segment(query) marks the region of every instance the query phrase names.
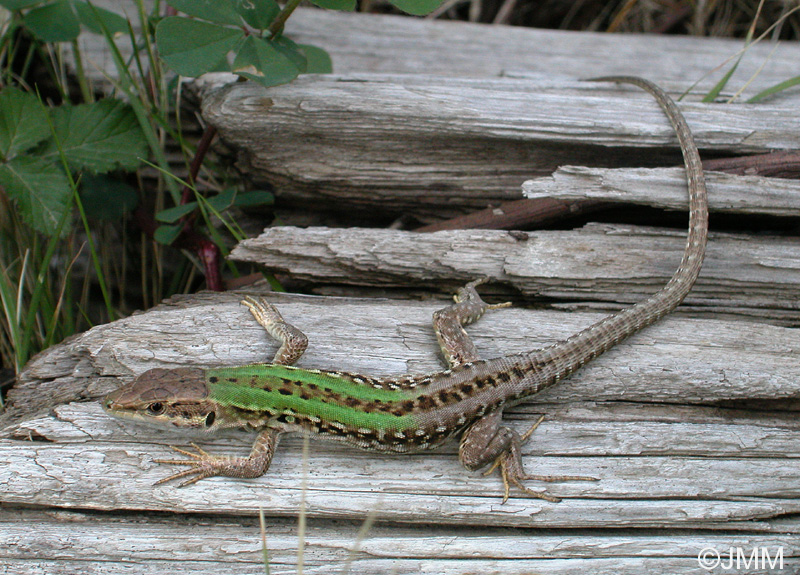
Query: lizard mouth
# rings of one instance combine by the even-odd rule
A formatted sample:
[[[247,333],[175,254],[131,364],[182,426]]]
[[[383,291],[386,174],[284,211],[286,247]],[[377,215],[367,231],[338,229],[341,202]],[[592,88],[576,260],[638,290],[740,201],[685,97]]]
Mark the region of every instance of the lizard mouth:
[[[119,396],[121,390],[117,390],[106,395],[101,402],[103,408],[106,412],[113,410],[118,409],[122,406],[116,404],[116,400]]]

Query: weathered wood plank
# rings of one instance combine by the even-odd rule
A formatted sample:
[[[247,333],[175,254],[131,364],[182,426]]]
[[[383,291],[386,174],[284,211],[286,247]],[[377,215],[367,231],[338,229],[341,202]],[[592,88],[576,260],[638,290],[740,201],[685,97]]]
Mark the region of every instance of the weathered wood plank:
[[[394,230],[272,227],[257,237],[243,241],[232,251],[232,259],[259,263],[273,271],[282,271],[303,282],[407,287],[412,280],[427,287],[434,281],[444,286],[488,275],[529,297],[543,297],[557,300],[629,303],[643,299],[668,281],[678,264],[685,244],[685,232],[628,226],[589,225],[579,230],[520,232],[484,230],[456,230],[424,234]],[[800,279],[795,255],[800,248],[797,238],[713,233],[700,279],[685,302],[695,311],[721,310],[791,322],[799,321],[796,287]]]
[[[576,77],[625,73],[647,77],[656,81],[675,80],[691,83],[700,80],[699,89],[708,90],[728,70],[726,66],[716,69],[744,46],[740,40],[680,36],[594,33],[425,20],[398,16],[338,12],[299,8],[287,22],[286,33],[296,41],[319,46],[330,52],[336,73],[420,73],[456,77],[495,77],[519,70]],[[800,46],[790,42],[774,43],[762,42],[749,47],[732,77],[730,86],[738,87],[753,79],[746,91],[747,95],[796,75],[796,63],[800,57]],[[97,35],[83,34],[79,40],[87,61],[86,71],[98,85],[108,85],[104,73],[113,78],[116,74],[104,40]],[[96,0],[96,5],[128,15],[137,30],[139,24],[134,0]],[[124,54],[129,54],[129,41],[117,42]],[[779,98],[792,98],[791,94],[783,94]],[[152,2],[144,1],[148,11]]]
[[[498,478],[463,471],[453,453],[382,457],[321,443],[311,449],[307,487],[303,494],[300,441],[287,440],[268,475],[256,480],[213,479],[185,489],[152,484],[170,472],[152,460],[172,456],[167,444],[176,439],[164,437],[162,443],[121,441],[86,444],[25,442],[0,439],[2,501],[9,504],[102,510],[122,509],[257,516],[259,505],[268,508],[270,516],[294,516],[304,496],[311,517],[353,519],[379,508],[382,521],[429,524],[433,516],[439,525],[569,528],[670,527],[736,530],[770,530],[770,519],[800,512],[800,466],[794,458],[641,457],[539,456],[527,459],[532,472],[547,475],[591,473],[599,481],[547,483],[547,492],[563,499],[557,504],[517,495],[501,506],[502,485]],[[249,448],[219,440],[202,444],[212,452],[241,453]]]
[[[788,399],[796,397],[800,371],[790,351],[800,346],[796,330],[749,322],[745,331],[739,322],[670,317],[611,350],[570,378],[569,385],[555,386],[538,397],[543,400],[624,400],[686,404],[751,399]],[[79,397],[97,396],[119,385],[118,379],[155,367],[239,365],[267,360],[276,348],[239,302],[240,294],[204,295],[192,300],[165,305],[91,330],[31,360],[9,398],[18,409],[48,409]],[[446,302],[411,302],[269,295],[269,300],[278,304],[287,320],[299,326],[312,342],[298,365],[383,375],[426,372],[440,369],[437,344],[430,325],[431,315]],[[512,308],[488,314],[470,332],[484,358],[520,352],[557,342],[601,318],[602,314],[516,309]],[[619,360],[626,364],[626,370],[613,369]]]
[[[518,574],[535,572],[547,575],[587,572],[603,574],[640,575],[646,567],[648,573],[697,574],[697,554],[706,546],[727,553],[730,547],[752,550],[755,546],[768,548],[773,559],[780,548],[784,558],[783,571],[764,569],[757,573],[789,573],[795,568],[800,550],[797,534],[701,535],[611,534],[601,537],[584,532],[518,531],[483,529],[462,530],[456,535],[422,527],[385,526],[375,525],[357,547],[349,573],[439,574],[454,575],[466,572]],[[251,519],[229,517],[215,524],[204,517],[175,518],[131,513],[128,517],[110,518],[89,513],[61,512],[57,515],[27,508],[0,512],[0,561],[18,575],[53,573],[117,574],[132,571],[139,573],[192,573],[203,575],[229,572],[263,574],[260,527]],[[356,544],[358,525],[346,522],[331,523],[313,521],[304,539],[306,547],[304,573],[330,573],[342,570]],[[272,518],[266,528],[272,573],[296,573],[298,538],[295,522]],[[98,561],[97,541],[103,541],[103,561]]]
[[[798,396],[799,369],[790,350],[800,347],[800,337],[795,330],[755,324],[744,333],[739,323],[670,317],[607,353],[568,380],[509,413],[514,425],[524,429],[543,411],[551,415],[523,452],[531,470],[543,474],[590,474],[600,481],[549,484],[548,491],[565,499],[558,505],[518,496],[500,507],[498,478],[463,472],[451,447],[441,452],[406,456],[380,456],[325,442],[313,442],[307,496],[312,517],[352,519],[379,505],[382,519],[389,521],[484,526],[538,526],[551,528],[666,527],[770,530],[775,518],[800,511],[800,469],[795,460],[800,448],[797,419],[786,413],[713,410],[704,405],[736,400],[741,407],[760,397],[775,409]],[[236,364],[262,360],[275,348],[232,294],[206,294],[98,327],[34,359],[11,397],[14,411],[6,416],[0,450],[0,502],[104,510],[119,509],[253,515],[261,504],[279,517],[295,514],[301,497],[302,466],[299,439],[284,441],[269,475],[249,482],[217,478],[187,489],[151,486],[168,472],[151,459],[167,456],[169,444],[188,442],[169,431],[153,430],[106,417],[95,402],[68,404],[64,394],[85,398],[97,396],[118,385],[118,377],[159,366]],[[313,345],[299,365],[382,374],[436,369],[435,340],[429,328],[430,314],[441,302],[416,303],[270,295],[288,318],[309,334]],[[599,316],[509,309],[481,319],[480,329],[471,329],[479,348],[486,357],[527,349],[563,338]],[[214,452],[246,451],[250,437],[235,433],[203,442]],[[618,399],[635,405],[616,405]]]
[[[420,218],[453,215],[520,198],[519,184],[532,177],[550,175],[558,166],[567,164],[595,167],[681,165],[675,136],[663,113],[647,94],[591,82],[514,79],[458,79],[424,76],[352,76],[306,76],[291,84],[266,90],[253,84],[237,84],[221,90],[205,90],[201,114],[238,153],[240,167],[256,182],[274,185],[284,205],[313,204],[320,209],[352,209],[387,214],[411,214]],[[800,120],[795,113],[797,103],[759,105],[755,114],[752,106],[685,102],[680,105],[702,151],[721,153],[759,153],[777,149],[800,150]]]
[[[522,184],[523,194],[529,198],[550,198],[564,200],[597,200],[606,203],[629,203],[664,209],[688,211],[685,170],[681,168],[632,168],[612,169],[575,166],[562,166],[549,176],[528,180]],[[800,183],[796,180],[756,176],[733,175],[717,172],[705,172],[710,213],[764,215],[796,218],[800,213]]]

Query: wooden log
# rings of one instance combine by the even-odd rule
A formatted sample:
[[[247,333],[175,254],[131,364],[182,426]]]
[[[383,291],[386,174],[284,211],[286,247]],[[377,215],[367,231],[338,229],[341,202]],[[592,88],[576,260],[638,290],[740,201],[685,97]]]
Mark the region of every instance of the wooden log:
[[[506,506],[499,506],[499,479],[464,472],[456,461],[454,445],[440,452],[403,456],[377,455],[325,442],[312,443],[306,498],[312,517],[357,519],[378,505],[382,520],[425,524],[564,528],[673,527],[757,531],[771,528],[772,518],[800,511],[800,468],[793,459],[800,448],[799,420],[790,412],[780,412],[798,393],[799,369],[788,350],[800,346],[796,330],[755,324],[744,333],[739,322],[688,319],[672,316],[618,346],[564,382],[509,412],[511,425],[523,429],[544,412],[549,417],[523,452],[531,470],[543,474],[590,474],[600,481],[548,484],[549,492],[565,499],[560,505],[516,495]],[[151,486],[169,471],[151,460],[169,455],[168,445],[189,441],[174,432],[143,427],[106,416],[95,401],[72,403],[101,395],[131,375],[156,366],[240,364],[267,359],[276,347],[237,302],[239,294],[208,294],[181,300],[93,329],[36,357],[10,396],[12,408],[3,418],[0,445],[0,501],[5,505],[54,505],[73,509],[167,511],[253,516],[265,504],[273,516],[293,515],[303,494],[300,439],[284,441],[268,476],[250,481],[216,478],[185,489]],[[272,295],[285,317],[306,331],[313,344],[298,365],[380,374],[437,370],[436,341],[429,326],[431,314],[442,302],[402,302]],[[470,331],[485,358],[530,349],[561,339],[598,319],[599,315],[509,309],[490,314]],[[216,453],[244,452],[251,437],[236,433],[208,438],[202,444]],[[734,401],[738,410],[708,407]]]
[[[465,569],[479,573],[562,575],[585,571],[602,575],[640,575],[645,565],[648,573],[697,574],[697,554],[706,546],[727,553],[730,546],[750,551],[755,547],[766,547],[774,558],[777,550],[783,548],[785,573],[796,569],[799,549],[796,535],[775,533],[717,535],[713,534],[676,533],[671,535],[609,531],[600,536],[589,531],[569,532],[475,528],[460,531],[457,536],[423,526],[373,525],[364,539],[358,536],[358,523],[315,521],[303,537],[305,571],[315,573],[340,572],[352,560],[349,573],[382,573],[438,575],[464,574]],[[207,516],[176,518],[159,514],[130,513],[126,516],[107,516],[65,510],[56,515],[36,509],[0,510],[0,561],[19,575],[75,573],[77,565],[84,574],[132,572],[144,574],[185,573],[212,575],[229,572],[258,575],[264,573],[260,527],[251,517],[228,517],[212,524]],[[271,518],[265,529],[272,572],[296,573],[299,538],[295,521]],[[98,555],[97,542],[102,541],[102,559]]]
[[[257,183],[274,185],[283,205],[312,206],[317,210],[369,212],[372,217],[410,215],[421,219],[450,216],[520,198],[519,185],[531,177],[548,176],[561,164],[601,167],[681,165],[681,160],[673,130],[655,102],[645,92],[593,82],[516,79],[459,79],[409,75],[401,76],[352,75],[303,77],[291,84],[266,90],[249,82],[222,89],[204,89],[202,115],[238,153],[240,168]],[[797,103],[759,105],[757,114],[752,113],[752,107],[685,102],[680,104],[703,154],[764,153],[774,149],[800,150],[800,120],[795,113]]]
[[[581,201],[590,200],[604,203],[634,204],[662,209],[686,211],[688,207],[685,170],[681,168],[623,169],[589,168],[580,166],[562,166],[550,176],[532,179],[523,183],[522,187],[524,195],[529,198],[547,198],[564,201]],[[718,172],[705,172],[710,213],[749,215],[764,215],[795,218],[800,214],[800,182],[796,180],[756,176],[726,174]]]
[[[425,20],[400,16],[336,12],[300,7],[288,21],[285,32],[295,41],[319,46],[331,53],[335,73],[427,74],[456,77],[493,77],[521,73],[537,73],[550,78],[555,74],[573,78],[624,73],[643,76],[659,82],[673,80],[685,82],[685,88],[697,81],[699,90],[708,91],[730,68],[724,65],[744,47],[741,40],[684,36],[583,32]],[[761,42],[748,47],[731,78],[729,90],[734,91],[746,83],[745,97],[797,75],[796,63],[800,57],[800,46],[791,42]],[[99,35],[83,34],[79,40],[85,60],[84,68],[96,85],[110,87],[108,79],[117,77],[105,40]],[[138,9],[134,0],[96,0],[95,5],[129,16],[135,31],[139,28]],[[129,38],[121,37],[117,43],[125,58],[131,54]],[[788,92],[777,96],[778,100],[794,97]],[[149,11],[153,2],[145,0],[144,7]]]
[[[529,299],[538,298],[558,302],[571,302],[574,308],[589,302],[602,302],[611,308],[641,300],[667,282],[678,265],[685,243],[685,232],[620,225],[588,225],[579,230],[548,230],[532,232],[511,232],[488,230],[457,230],[423,234],[393,230],[272,227],[259,236],[242,242],[231,253],[233,259],[261,264],[273,272],[285,272],[294,279],[318,286],[327,284],[392,287],[415,285],[451,289],[476,277],[491,276]],[[700,277],[682,309],[696,314],[706,312],[727,312],[791,323],[800,320],[796,303],[796,287],[800,281],[794,255],[800,247],[796,238],[713,233]]]

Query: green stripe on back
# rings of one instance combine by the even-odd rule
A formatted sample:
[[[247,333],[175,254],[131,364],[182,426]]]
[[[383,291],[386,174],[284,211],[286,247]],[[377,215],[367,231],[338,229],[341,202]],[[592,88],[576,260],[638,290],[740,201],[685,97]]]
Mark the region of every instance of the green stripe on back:
[[[205,371],[207,383],[215,383],[210,379],[215,376],[220,383],[234,383],[242,385],[273,388],[282,384],[284,380],[290,380],[304,387],[310,393],[314,392],[308,385],[314,385],[321,389],[330,391],[344,397],[350,397],[363,401],[376,401],[390,402],[401,401],[414,398],[418,395],[408,390],[393,390],[374,387],[368,383],[357,383],[335,373],[306,370],[296,367],[273,364],[251,364],[246,366],[211,369]],[[229,381],[231,378],[238,381]]]
[[[224,406],[230,406],[248,410],[316,416],[327,422],[335,421],[349,427],[399,431],[416,426],[411,416],[396,416],[382,411],[366,412],[356,407],[350,407],[322,398],[310,385],[316,386],[320,390],[338,395],[344,399],[353,398],[363,402],[379,401],[389,403],[411,399],[415,396],[407,391],[375,388],[368,384],[359,384],[332,373],[324,373],[271,364],[256,364],[241,367],[212,369],[205,372],[210,398]],[[280,388],[293,390],[290,395],[280,393]],[[300,398],[300,390],[305,391],[306,399]],[[286,380],[291,380],[292,384],[287,386]]]

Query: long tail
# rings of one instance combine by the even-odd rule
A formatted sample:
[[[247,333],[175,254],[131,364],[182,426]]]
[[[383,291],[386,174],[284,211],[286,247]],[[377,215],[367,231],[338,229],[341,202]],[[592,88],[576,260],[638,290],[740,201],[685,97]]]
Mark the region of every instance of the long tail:
[[[567,339],[552,346],[529,354],[527,363],[545,366],[540,381],[541,385],[530,393],[548,387],[643,328],[652,324],[676,308],[688,294],[696,280],[702,266],[707,240],[708,218],[707,195],[700,156],[690,130],[681,112],[672,99],[658,86],[642,78],[623,76],[592,78],[592,81],[605,81],[634,84],[651,93],[665,112],[677,134],[686,167],[689,195],[689,227],[687,241],[682,260],[669,282],[659,291],[645,300],[601,320]]]

